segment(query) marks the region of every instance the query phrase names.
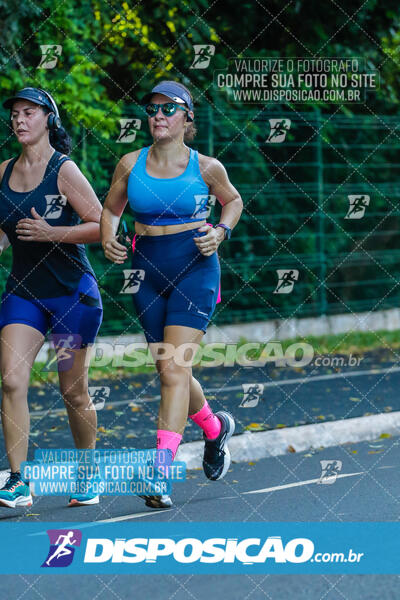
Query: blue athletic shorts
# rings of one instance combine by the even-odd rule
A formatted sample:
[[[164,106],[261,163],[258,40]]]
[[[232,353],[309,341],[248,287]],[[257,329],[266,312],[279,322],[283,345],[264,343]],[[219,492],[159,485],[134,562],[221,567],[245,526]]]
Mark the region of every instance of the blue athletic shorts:
[[[102,320],[103,311],[101,298],[96,280],[90,272],[85,272],[80,279],[79,285],[74,294],[51,298],[27,299],[11,293],[2,295],[2,300],[0,310],[0,329],[6,325],[13,323],[20,323],[28,325],[40,331],[44,336],[49,329],[56,339],[65,337],[70,340],[69,347],[74,348],[82,348],[94,342]]]
[[[217,251],[210,256],[202,256],[193,239],[207,234],[194,228],[180,233],[157,236],[136,236],[135,248],[132,260],[132,267],[137,284],[132,294],[133,302],[147,342],[159,342],[164,340],[164,327],[171,325],[181,325],[201,330],[205,332],[215,308],[218,296],[220,277],[220,266]]]

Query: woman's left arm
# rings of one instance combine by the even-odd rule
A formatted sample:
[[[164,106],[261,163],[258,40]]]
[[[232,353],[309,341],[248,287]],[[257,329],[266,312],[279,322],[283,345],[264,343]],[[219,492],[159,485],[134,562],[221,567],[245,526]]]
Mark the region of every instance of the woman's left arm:
[[[90,183],[73,161],[67,160],[60,168],[58,176],[58,185],[60,193],[66,197],[68,202],[80,217],[83,222],[73,226],[52,226],[32,208],[31,211],[33,218],[24,218],[18,222],[16,231],[19,239],[26,241],[37,241],[71,243],[91,243],[100,241],[100,229],[99,225],[102,207]]]
[[[243,203],[239,193],[230,181],[225,168],[220,161],[214,158],[203,156],[200,165],[202,175],[208,186],[211,194],[216,196],[217,199],[222,206],[220,223],[227,225],[231,230],[235,227],[239,220],[243,209]],[[206,225],[198,229],[201,231],[208,231],[207,235],[197,238],[193,238],[201,253],[206,256],[213,254],[225,237],[225,231],[222,227],[212,228]]]

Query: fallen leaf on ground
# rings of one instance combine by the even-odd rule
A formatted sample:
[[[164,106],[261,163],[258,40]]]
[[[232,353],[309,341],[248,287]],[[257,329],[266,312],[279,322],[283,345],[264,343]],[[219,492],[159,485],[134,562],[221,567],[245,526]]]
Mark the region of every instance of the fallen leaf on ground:
[[[251,423],[244,428],[245,430],[254,431],[262,431],[264,428],[262,424],[256,423]]]

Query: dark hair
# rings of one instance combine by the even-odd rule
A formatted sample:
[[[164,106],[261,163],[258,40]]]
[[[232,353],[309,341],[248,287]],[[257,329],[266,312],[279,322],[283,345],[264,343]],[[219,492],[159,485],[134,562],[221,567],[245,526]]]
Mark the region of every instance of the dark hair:
[[[62,126],[57,129],[49,129],[49,142],[52,147],[63,154],[69,155],[71,151],[72,143],[71,138]],[[45,114],[52,112],[47,106],[41,106]]]
[[[188,126],[185,128],[184,141],[188,142],[192,141],[197,133],[197,129],[195,124],[193,123],[195,122],[189,122]],[[179,82],[171,80],[165,80],[160,82],[160,84],[163,83],[167,83],[172,81],[177,85],[184,89],[189,95],[193,104],[193,98],[191,93],[187,87],[183,84]]]

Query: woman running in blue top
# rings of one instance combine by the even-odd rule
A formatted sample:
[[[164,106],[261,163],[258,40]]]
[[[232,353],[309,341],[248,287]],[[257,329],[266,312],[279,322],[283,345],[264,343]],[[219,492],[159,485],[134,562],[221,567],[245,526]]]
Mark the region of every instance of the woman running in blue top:
[[[29,87],[22,90],[2,104],[10,110],[12,129],[22,147],[21,154],[0,164],[0,234],[2,250],[11,244],[13,255],[12,269],[7,281],[0,308],[0,334],[2,394],[1,416],[7,453],[12,473],[0,493],[0,505],[10,507],[29,506],[32,502],[29,486],[21,479],[20,464],[27,459],[29,432],[29,413],[27,397],[31,368],[49,329],[57,349],[60,390],[65,403],[76,448],[95,448],[97,426],[96,414],[88,394],[88,346],[94,342],[102,319],[102,304],[95,276],[85,252],[84,243],[97,242],[100,238],[99,226],[101,206],[90,184],[73,161],[67,155],[70,150],[70,140],[62,126],[54,99],[43,89]],[[98,503],[98,495],[78,493],[70,497],[70,505]]]
[[[211,411],[199,382],[193,377],[190,363],[200,343],[216,305],[220,278],[220,268],[217,250],[220,243],[228,237],[239,220],[243,205],[239,194],[230,182],[224,167],[218,160],[202,155],[184,144],[195,136],[193,102],[189,89],[177,82],[163,81],[157,85],[143,98],[153,145],[124,155],[116,167],[110,191],[104,205],[101,221],[102,243],[106,258],[121,265],[127,258],[127,250],[115,239],[119,220],[128,201],[134,214],[136,239],[131,267],[137,279],[132,297],[139,319],[152,352],[160,378],[161,394],[157,434],[157,449],[165,449],[171,465],[179,446],[188,416],[202,428],[205,442],[203,465],[206,476],[212,480],[221,479],[228,470],[230,459],[227,443],[234,430],[234,420],[230,414],[222,411],[215,414]],[[222,204],[221,221],[215,228],[206,224],[209,208],[208,200],[213,196]],[[165,495],[144,496],[147,506],[161,509],[172,505],[171,499]],[[175,359],[183,344],[190,344],[192,355],[185,358],[186,363]]]

